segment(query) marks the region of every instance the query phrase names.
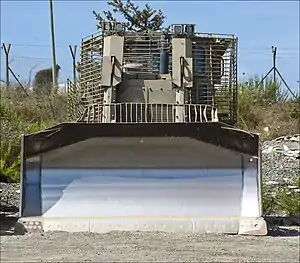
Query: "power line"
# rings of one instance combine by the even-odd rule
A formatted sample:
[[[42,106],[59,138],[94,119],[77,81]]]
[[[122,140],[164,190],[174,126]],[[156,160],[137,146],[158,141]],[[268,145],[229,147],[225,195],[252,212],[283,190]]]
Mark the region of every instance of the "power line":
[[[41,44],[23,43],[12,43],[10,44],[14,46],[25,47],[51,47],[51,45],[47,44]],[[248,51],[265,51],[269,50],[269,48],[264,46],[265,47],[241,47],[240,45],[239,50]],[[281,51],[299,51],[299,47],[281,47]],[[71,44],[59,44],[55,46],[58,47],[67,47]]]
[[[47,46],[47,48],[51,47],[51,45],[43,44],[18,44],[12,43],[13,46],[18,47],[41,47],[46,48]],[[64,48],[68,48],[69,44],[65,45],[56,45],[56,47]]]
[[[48,60],[52,58],[50,57],[36,57],[17,55],[19,54],[15,55],[10,56],[15,59],[19,59],[34,60]],[[254,57],[261,56],[269,56],[269,54],[253,53],[245,53],[243,54],[239,54],[238,57],[247,57],[245,56],[250,55]],[[279,59],[288,59],[295,58],[295,55],[289,54],[280,54],[282,55],[276,57]]]
[[[48,57],[29,57],[25,56],[13,55],[12,58],[19,59],[35,60],[48,60],[52,58]]]
[[[248,56],[250,55],[254,57],[261,56],[268,56],[269,58],[269,54],[268,53],[250,52],[243,51],[239,50],[238,53],[238,57],[243,57]],[[24,56],[20,55],[15,52],[14,53],[16,54],[11,57],[23,59],[41,60],[45,60],[52,59],[49,57],[42,57]],[[277,55],[277,58],[282,59],[291,59],[296,57],[295,54],[296,53],[282,53],[282,51],[278,57]]]
[[[265,51],[269,49],[270,48],[264,47],[240,47],[244,50],[248,50]],[[291,50],[295,51],[298,50],[299,52],[299,47],[282,47],[281,50],[288,50],[293,51]]]

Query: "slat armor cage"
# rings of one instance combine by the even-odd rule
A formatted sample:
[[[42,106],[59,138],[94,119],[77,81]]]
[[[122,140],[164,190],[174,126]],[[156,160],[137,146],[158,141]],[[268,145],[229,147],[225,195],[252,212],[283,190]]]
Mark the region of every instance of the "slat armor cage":
[[[217,120],[233,125],[237,122],[237,38],[233,35],[226,34],[194,33],[183,37],[188,38],[192,41],[193,73],[192,87],[186,89],[186,95],[185,104],[205,105],[212,108],[212,113],[208,114],[210,116],[214,115],[216,108],[218,118],[208,118],[211,120]],[[102,122],[103,109],[107,104],[104,99],[105,88],[101,84],[101,76],[103,61],[103,57],[104,39],[110,34],[103,30],[81,40],[81,56],[79,68],[79,85],[75,88],[70,88],[69,91],[71,98],[68,103],[74,103],[76,100],[77,105],[69,106],[70,110],[69,115],[70,119],[89,122]],[[124,37],[123,56],[122,65],[124,74],[136,75],[140,79],[147,75],[151,74],[151,78],[155,78],[159,79],[160,71],[160,61],[162,52],[168,53],[168,63],[167,68],[168,72],[172,77],[172,38],[179,37],[173,29],[165,32],[130,32],[125,30],[116,34]],[[126,67],[129,63],[139,65],[139,67]],[[172,122],[176,121],[173,117],[169,117],[167,122]],[[188,122],[192,119],[187,116],[185,121]],[[124,101],[117,101],[114,103],[124,103]],[[78,107],[78,100],[82,102]],[[160,107],[174,107],[169,105]],[[130,101],[131,104],[137,101]],[[82,118],[78,118],[81,113]],[[146,121],[147,117],[142,119]],[[77,95],[78,99],[74,99]]]

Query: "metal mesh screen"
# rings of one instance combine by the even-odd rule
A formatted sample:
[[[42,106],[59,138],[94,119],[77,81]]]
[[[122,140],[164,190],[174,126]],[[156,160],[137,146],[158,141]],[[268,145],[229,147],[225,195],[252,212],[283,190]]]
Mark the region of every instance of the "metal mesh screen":
[[[95,105],[99,105],[103,103],[104,95],[104,88],[100,86],[101,76],[102,63],[103,49],[103,38],[101,34],[97,33],[82,39],[81,48],[80,68],[79,89],[82,97],[81,102],[85,109],[85,114],[90,108],[90,106]],[[93,112],[95,118],[99,118],[102,111],[101,107],[97,107],[97,111]]]
[[[237,93],[237,39],[231,35],[217,35],[198,33],[192,38],[193,43],[194,71],[194,84],[193,88],[189,90],[189,95],[188,102],[194,104],[204,104],[216,107],[218,110],[220,120],[234,124],[237,117],[237,103],[236,99]],[[103,46],[103,38],[101,34],[97,33],[82,40],[81,47],[80,76],[79,85],[79,89],[83,97],[82,104],[87,112],[96,120],[101,119],[103,107],[104,88],[100,86]],[[159,73],[159,63],[161,50],[169,50],[169,71],[172,75],[172,34],[167,35],[159,32],[149,33],[139,33],[125,32],[125,37],[123,66],[134,64],[138,64],[138,67],[124,67],[124,72],[131,73]],[[74,100],[69,102],[75,104]]]
[[[67,106],[68,114],[68,118],[71,122],[80,118],[84,112],[85,108],[81,100],[81,93],[79,89],[79,85],[78,84],[75,88],[74,82],[73,84],[68,78],[67,82],[68,102],[68,108]]]
[[[148,34],[127,33],[125,36],[124,54],[123,65],[134,64],[140,64],[139,68],[131,68],[125,69],[125,72],[136,73],[152,73],[157,74],[159,73],[159,69],[160,51],[162,48],[166,49],[170,49],[169,37],[161,33],[154,33]],[[169,64],[171,65],[171,59]],[[169,71],[171,69],[169,65]]]
[[[190,91],[191,103],[208,104],[217,107],[220,120],[234,124],[236,121],[236,117],[237,73],[237,52],[236,47],[237,41],[235,37],[231,35],[223,35],[213,36],[210,34],[199,34],[193,39],[194,69],[194,88]]]
[[[95,103],[102,103],[103,99],[104,89],[100,87],[101,73],[102,64],[103,46],[103,39],[100,33],[95,35],[92,35],[82,40],[81,49],[80,74],[80,87],[84,94],[85,105],[91,105]]]

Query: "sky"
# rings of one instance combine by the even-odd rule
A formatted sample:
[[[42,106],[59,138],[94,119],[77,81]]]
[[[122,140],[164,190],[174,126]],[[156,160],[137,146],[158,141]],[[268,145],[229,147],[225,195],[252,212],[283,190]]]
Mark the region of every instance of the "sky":
[[[299,20],[300,6],[299,1],[241,1],[147,1],[154,8],[161,8],[167,17],[165,24],[187,23],[196,24],[196,31],[207,33],[232,33],[238,37],[238,68],[239,80],[243,81],[255,75],[263,76],[272,68],[272,53],[271,46],[277,46],[277,67],[290,87],[295,91],[299,90],[300,69],[299,64]],[[1,43],[11,44],[10,57],[10,67],[22,82],[27,82],[32,71],[32,77],[37,70],[50,67],[52,62],[51,53],[49,0],[27,1],[1,0]],[[77,61],[79,57],[79,50],[81,39],[87,36],[97,32],[93,10],[100,12],[107,9],[107,1],[71,1],[53,0],[55,27],[56,52],[57,62],[61,67],[60,82],[64,82],[68,78],[72,78],[72,59],[69,49],[69,45],[78,45],[77,52]],[[1,48],[1,80],[5,81],[5,55]],[[147,3],[143,1],[134,1],[140,5]]]

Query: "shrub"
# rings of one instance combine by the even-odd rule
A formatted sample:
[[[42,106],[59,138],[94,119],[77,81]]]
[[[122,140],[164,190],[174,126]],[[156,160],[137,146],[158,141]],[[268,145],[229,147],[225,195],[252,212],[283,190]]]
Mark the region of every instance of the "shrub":
[[[7,147],[3,147],[1,144],[0,166],[0,171],[1,179],[0,181],[5,182],[18,182],[19,180],[19,172],[21,161],[19,148],[16,143],[15,144],[13,140],[11,140],[7,143]]]
[[[278,213],[282,214],[282,213],[288,216],[292,216],[296,215],[300,213],[300,179],[298,176],[292,183],[283,185],[283,186],[276,188],[263,184],[262,194],[263,210],[263,214],[266,215],[278,214]]]
[[[7,108],[1,103],[0,105],[1,113],[1,134],[0,161],[1,161],[0,165],[1,181],[16,181],[18,177],[17,173],[20,162],[19,157],[19,150],[17,146],[17,143],[19,135],[19,131],[23,129],[24,125],[19,117],[13,112]]]
[[[300,115],[299,104],[300,100],[291,99],[286,91],[283,91],[280,87],[280,83],[274,83],[272,80],[268,79],[262,84],[259,83],[259,77],[255,77],[246,82],[240,84],[238,92],[238,121],[237,126],[242,129],[252,132],[256,132],[261,133],[263,138],[269,138],[269,139],[288,134],[292,134],[299,133],[299,120]],[[268,128],[268,132],[264,131],[267,126]]]
[[[21,93],[19,89],[11,89],[9,92],[2,89],[1,94],[0,112],[1,116],[1,128],[0,165],[0,181],[9,182],[18,182],[20,173],[20,164],[21,160],[20,155],[22,134],[33,133],[42,130],[59,122],[64,121],[66,114],[66,109],[64,101],[65,96],[56,94],[55,96],[47,95],[43,95],[36,96],[28,91],[28,95]],[[15,101],[21,101],[16,104]]]
[[[280,190],[278,194],[278,204],[282,212],[289,216],[292,216],[300,213],[300,192],[299,194],[300,186],[300,178],[297,178],[292,184],[291,186],[285,186],[281,189]]]
[[[21,144],[21,138],[22,134],[31,133],[44,129],[47,125],[47,122],[35,121],[31,123],[24,121],[21,116],[12,110],[7,108],[1,102],[1,135],[0,158],[0,169],[1,181],[8,182],[19,182],[20,164],[21,160],[20,156]]]
[[[51,94],[43,93],[37,94],[32,91],[27,90],[27,96],[24,92],[20,92],[18,88],[12,88],[8,91],[2,88],[1,93],[2,104],[8,109],[10,109],[20,116],[23,120],[31,122],[38,121],[47,121],[51,119],[58,123],[66,120],[67,116],[67,94]],[[15,102],[18,101],[18,103]]]
[[[35,75],[33,86],[34,88],[34,92],[38,94],[45,93],[49,95],[53,92],[55,93],[58,91],[53,91],[53,86],[52,88],[53,83],[52,78],[53,74],[52,73],[52,68],[46,68],[48,69],[43,69],[37,72]],[[60,70],[60,66],[58,65],[57,64],[55,69],[56,73],[56,81],[57,83],[58,75]]]
[[[268,185],[264,184],[263,183],[262,190],[262,205],[263,215],[267,215],[276,214],[274,213],[278,212],[279,208],[277,200],[277,193],[276,189],[274,192],[274,188]]]

